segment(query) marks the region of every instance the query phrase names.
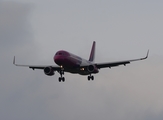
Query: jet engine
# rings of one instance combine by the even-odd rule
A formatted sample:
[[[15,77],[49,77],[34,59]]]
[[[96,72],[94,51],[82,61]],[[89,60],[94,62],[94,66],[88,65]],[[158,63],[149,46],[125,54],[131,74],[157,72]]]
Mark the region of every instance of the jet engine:
[[[87,68],[88,72],[93,73],[98,73],[99,72],[98,68],[94,65],[89,65]]]
[[[93,72],[95,68],[93,65],[89,65],[87,68],[87,69],[89,72]]]
[[[55,74],[53,69],[50,65],[49,67],[45,67],[44,69],[44,73],[49,76],[51,76]]]

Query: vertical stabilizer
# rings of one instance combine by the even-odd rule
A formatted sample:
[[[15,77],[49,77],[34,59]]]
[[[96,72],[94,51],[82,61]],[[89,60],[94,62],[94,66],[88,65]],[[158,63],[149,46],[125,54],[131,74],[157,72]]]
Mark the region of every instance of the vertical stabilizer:
[[[94,40],[92,47],[89,59],[89,61],[93,62],[95,57],[95,48],[96,42]]]

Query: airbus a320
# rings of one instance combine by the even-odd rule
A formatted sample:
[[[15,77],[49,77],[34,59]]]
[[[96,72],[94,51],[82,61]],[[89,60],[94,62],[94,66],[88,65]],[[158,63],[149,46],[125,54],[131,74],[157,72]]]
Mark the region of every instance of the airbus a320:
[[[89,59],[87,60],[82,58],[67,51],[63,50],[57,51],[53,58],[54,62],[59,66],[49,65],[51,66],[43,65],[44,66],[26,65],[16,64],[15,61],[15,57],[14,55],[13,64],[17,66],[28,67],[34,70],[37,69],[42,69],[46,75],[51,76],[53,76],[54,75],[56,71],[60,74],[60,77],[58,78],[59,82],[63,82],[65,81],[65,77],[63,77],[64,73],[67,72],[75,74],[86,75],[88,76],[88,80],[94,80],[94,76],[91,74],[95,74],[99,72],[99,69],[104,68],[110,67],[108,68],[115,67],[121,65],[125,65],[130,63],[130,62],[142,60],[146,59],[148,57],[149,49],[146,56],[142,58],[129,60],[115,62],[97,63],[94,62],[95,54],[95,50],[96,42],[94,41],[92,45],[92,46]]]

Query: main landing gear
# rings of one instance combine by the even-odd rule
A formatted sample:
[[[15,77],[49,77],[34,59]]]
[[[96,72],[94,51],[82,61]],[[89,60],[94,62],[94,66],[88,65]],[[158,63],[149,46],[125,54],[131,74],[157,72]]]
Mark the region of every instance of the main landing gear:
[[[61,76],[61,77],[59,77],[58,81],[59,79],[59,82],[63,81],[61,82],[65,82],[65,78],[63,77],[62,76],[63,74],[64,76],[64,71],[63,70],[59,72]]]
[[[88,75],[88,81],[90,81],[90,79],[94,80],[94,76],[92,76],[91,73],[89,77]]]
[[[59,82],[65,82],[65,78],[63,76],[64,75],[64,71],[62,69],[61,71],[57,71],[60,73],[61,77],[58,78]],[[92,76],[91,73],[88,77],[88,81],[93,80],[94,80],[94,76]]]

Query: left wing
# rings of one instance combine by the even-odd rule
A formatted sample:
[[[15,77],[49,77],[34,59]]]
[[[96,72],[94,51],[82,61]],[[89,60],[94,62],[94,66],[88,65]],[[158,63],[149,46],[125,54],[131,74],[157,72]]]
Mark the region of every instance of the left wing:
[[[109,67],[109,68],[121,65],[131,64],[129,63],[135,61],[143,60],[148,58],[149,50],[148,51],[146,57],[137,59],[130,60],[122,61],[115,62],[103,63],[95,63],[95,64],[98,69],[103,68]]]
[[[40,66],[42,65],[24,65],[16,64],[15,61],[15,57],[14,55],[13,63],[14,65],[24,67],[28,67],[34,70],[37,69],[44,69],[46,67],[52,67],[54,71],[60,71],[61,69],[61,67],[59,66],[45,65]]]

